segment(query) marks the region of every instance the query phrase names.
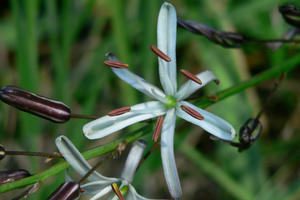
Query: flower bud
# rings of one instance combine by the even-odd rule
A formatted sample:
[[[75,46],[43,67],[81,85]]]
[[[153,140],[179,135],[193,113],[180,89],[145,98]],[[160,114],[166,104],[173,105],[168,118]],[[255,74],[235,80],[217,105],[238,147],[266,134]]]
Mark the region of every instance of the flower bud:
[[[80,196],[80,188],[79,184],[74,182],[68,181],[60,185],[60,187],[50,195],[47,199],[48,200],[75,200],[79,198]]]
[[[0,89],[0,99],[4,102],[12,106],[21,110],[38,116],[54,122],[61,123],[65,122],[69,120],[71,116],[71,112],[68,106],[60,102],[38,95],[22,89],[14,86],[7,86]]]
[[[290,4],[286,4],[279,7],[279,11],[282,15],[285,21],[290,24],[296,27],[300,28],[300,10],[293,5],[289,3]]]
[[[30,176],[32,175],[27,171],[23,169],[19,169],[21,170],[14,170],[0,171],[0,185],[16,181]]]

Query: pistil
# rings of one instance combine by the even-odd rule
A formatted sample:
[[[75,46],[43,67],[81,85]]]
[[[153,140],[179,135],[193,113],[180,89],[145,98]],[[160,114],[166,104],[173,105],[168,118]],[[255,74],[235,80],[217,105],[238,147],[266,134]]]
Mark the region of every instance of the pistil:
[[[165,97],[167,100],[166,104],[165,102],[164,105],[169,108],[173,108],[176,107],[177,103],[177,102],[176,98],[170,95],[168,95]]]

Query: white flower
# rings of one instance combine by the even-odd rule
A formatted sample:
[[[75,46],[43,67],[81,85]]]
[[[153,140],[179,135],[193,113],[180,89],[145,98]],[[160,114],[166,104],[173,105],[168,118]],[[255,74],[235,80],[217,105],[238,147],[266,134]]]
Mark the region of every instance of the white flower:
[[[122,172],[121,178],[112,178],[106,177],[95,171],[87,178],[89,182],[80,186],[80,188],[84,190],[84,194],[88,194],[93,195],[91,200],[99,199],[105,195],[109,195],[112,197],[109,199],[115,199],[116,197],[113,192],[111,186],[112,183],[117,183],[121,184],[120,189],[121,191],[125,191],[125,196],[126,200],[150,200],[147,198],[143,197],[137,193],[135,189],[131,184],[136,170],[141,159],[146,146],[145,142],[139,140],[134,142],[126,161],[125,165]],[[67,137],[63,136],[59,136],[56,140],[56,145],[60,152],[64,158],[76,172],[83,176],[92,168],[89,164],[83,157],[77,149]],[[70,179],[68,175],[66,179]]]
[[[142,78],[129,71],[128,69],[116,68],[112,68],[113,72],[123,80],[141,92],[156,100],[132,106],[130,110],[115,116],[107,115],[91,122],[87,124],[83,127],[83,131],[86,137],[90,139],[99,139],[130,125],[141,121],[165,115],[162,127],[161,140],[161,154],[165,178],[170,192],[173,198],[177,199],[181,197],[182,193],[175,162],[173,148],[173,141],[176,117],[177,116],[199,126],[211,134],[224,140],[232,140],[235,136],[235,130],[228,122],[210,113],[191,104],[184,100],[199,89],[212,81],[217,81],[217,79],[211,71],[205,71],[196,75],[201,80],[202,84],[189,80],[185,83],[177,90],[176,69],[176,38],[177,20],[175,8],[169,3],[164,3],[161,8],[159,13],[157,29],[158,48],[172,60],[169,62],[159,57],[158,59],[159,65],[159,71],[160,81],[164,91],[148,83]],[[117,58],[110,53],[107,58],[111,61],[117,61]]]

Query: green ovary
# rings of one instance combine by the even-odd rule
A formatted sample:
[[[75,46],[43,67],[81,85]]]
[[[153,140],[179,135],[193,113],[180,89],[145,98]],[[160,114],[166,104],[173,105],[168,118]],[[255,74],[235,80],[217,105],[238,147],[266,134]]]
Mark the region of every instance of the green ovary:
[[[166,104],[165,102],[164,105],[169,108],[173,108],[176,107],[177,103],[177,100],[175,99],[176,98],[170,95],[168,95],[165,97],[167,100]]]
[[[120,190],[123,196],[124,196],[128,193],[129,189],[130,188],[126,185],[124,186],[120,189]]]

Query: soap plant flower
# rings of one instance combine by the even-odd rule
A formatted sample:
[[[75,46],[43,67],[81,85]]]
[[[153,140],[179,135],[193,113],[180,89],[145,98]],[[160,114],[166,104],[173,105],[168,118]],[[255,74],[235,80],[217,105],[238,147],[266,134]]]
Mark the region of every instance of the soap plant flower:
[[[219,82],[212,71],[207,71],[194,75],[184,70],[180,71],[190,79],[177,90],[176,65],[176,43],[177,21],[176,11],[172,4],[168,3],[164,3],[161,8],[159,14],[157,28],[157,48],[152,46],[151,48],[158,56],[159,74],[162,90],[147,82],[142,78],[128,70],[128,65],[120,62],[113,54],[108,54],[108,61],[104,61],[106,65],[111,66],[111,68],[116,75],[136,89],[155,100],[128,107],[125,107],[112,111],[107,115],[88,123],[84,125],[83,130],[85,136],[90,139],[99,139],[135,123],[153,118],[158,118],[154,133],[153,140],[156,141],[161,131],[161,155],[164,173],[170,194],[175,199],[181,198],[182,193],[174,156],[174,151],[173,147],[176,116],[181,118],[202,128],[206,131],[214,136],[223,140],[232,140],[235,136],[235,130],[229,123],[219,117],[196,106],[186,101],[187,98],[201,88],[212,81]]]
[[[114,178],[106,177],[102,175],[96,171],[93,171],[87,178],[88,182],[80,186],[80,187],[84,194],[93,195],[89,200],[94,200],[99,199],[104,196],[109,196],[109,199],[118,199],[112,189],[112,184],[119,184],[120,190],[126,199],[139,200],[151,200],[138,194],[135,189],[131,184],[133,180],[136,170],[142,158],[146,145],[145,141],[141,140],[136,140],[133,144],[127,158],[120,178]],[[72,168],[78,173],[82,176],[84,176],[93,168],[84,158],[78,150],[68,138],[64,136],[59,136],[56,140],[56,145],[59,151]],[[74,181],[67,175],[66,177],[67,181]]]

